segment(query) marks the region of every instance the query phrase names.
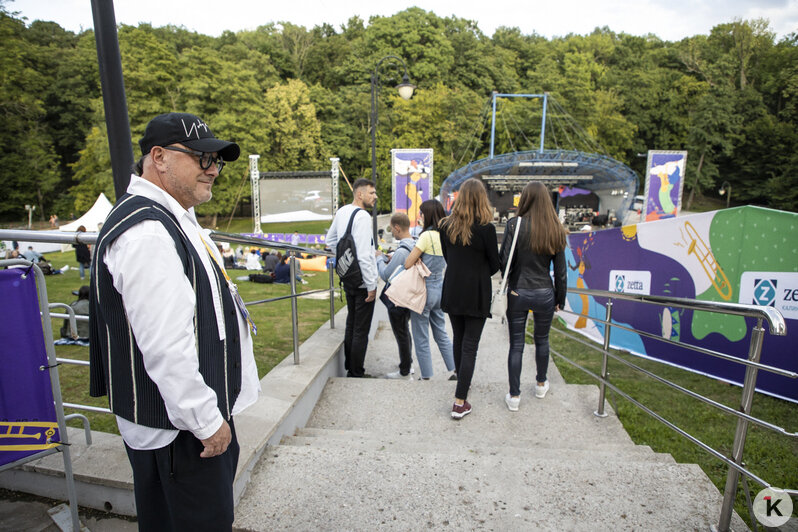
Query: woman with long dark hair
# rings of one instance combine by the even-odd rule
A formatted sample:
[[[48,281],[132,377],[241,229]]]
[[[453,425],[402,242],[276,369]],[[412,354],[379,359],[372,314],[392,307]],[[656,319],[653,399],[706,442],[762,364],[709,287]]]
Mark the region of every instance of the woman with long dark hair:
[[[485,188],[481,181],[471,178],[461,185],[450,215],[439,223],[442,248],[447,264],[443,285],[441,307],[449,316],[453,331],[453,352],[458,382],[451,416],[455,419],[460,419],[471,412],[471,405],[466,401],[472,379],[479,341],[487,318],[490,314],[491,294],[491,277],[499,268],[498,246],[495,228],[492,224],[493,216]]]
[[[566,247],[566,233],[556,214],[548,189],[541,182],[530,182],[523,190],[519,201],[518,215],[507,223],[500,255],[502,272],[506,266],[515,232],[519,231],[516,245],[509,271],[507,316],[510,338],[510,347],[508,357],[509,392],[504,399],[510,411],[517,411],[520,403],[520,378],[528,312],[533,311],[535,352],[537,370],[535,392],[537,398],[544,398],[549,388],[547,373],[549,358],[549,332],[555,311],[564,307],[567,283],[566,261],[564,251]],[[552,263],[554,268],[554,285],[549,274]]]
[[[414,312],[410,314],[413,339],[422,379],[429,379],[433,374],[429,336],[429,329],[431,324],[433,335],[448,371],[452,372],[455,368],[452,343],[445,329],[445,318],[441,306],[441,300],[444,272],[446,268],[438,227],[440,220],[445,217],[445,211],[439,200],[431,199],[420,204],[420,214],[423,221],[423,230],[414,248],[405,261],[405,268],[410,268],[420,259],[432,273],[425,279],[427,297],[424,309],[421,314]],[[453,372],[449,379],[457,379]]]

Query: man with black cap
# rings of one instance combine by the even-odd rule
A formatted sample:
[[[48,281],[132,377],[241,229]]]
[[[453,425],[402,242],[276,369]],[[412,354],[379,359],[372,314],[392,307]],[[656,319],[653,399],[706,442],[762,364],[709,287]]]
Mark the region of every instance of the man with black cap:
[[[217,248],[197,222],[193,207],[211,199],[213,184],[226,162],[239,158],[239,145],[216,138],[204,121],[188,113],[166,113],[151,119],[140,142],[142,154],[126,192],[117,202],[99,232],[91,274],[90,317],[91,396],[108,395],[111,410],[115,414],[134,473],[134,488],[140,530],[231,530],[233,519],[233,485],[239,450],[232,417],[256,401],[260,389],[252,348],[252,335],[256,330],[235,288],[223,268]]]

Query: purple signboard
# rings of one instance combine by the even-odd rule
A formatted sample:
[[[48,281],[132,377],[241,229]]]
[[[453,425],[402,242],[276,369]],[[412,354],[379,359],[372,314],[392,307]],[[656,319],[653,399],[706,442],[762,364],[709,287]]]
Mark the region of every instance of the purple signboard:
[[[30,270],[14,268],[0,271],[0,382],[0,466],[20,460],[44,450],[57,446],[60,440],[47,359],[34,274]]]
[[[647,169],[645,184],[645,203],[642,209],[642,220],[649,221],[670,218],[677,216],[680,210],[685,174],[687,151],[661,151],[649,150],[648,154]]]
[[[392,149],[392,173],[393,177],[392,190],[392,206],[393,212],[405,212],[410,219],[411,229],[418,224],[419,207],[422,202],[432,198],[433,174],[433,149]]]

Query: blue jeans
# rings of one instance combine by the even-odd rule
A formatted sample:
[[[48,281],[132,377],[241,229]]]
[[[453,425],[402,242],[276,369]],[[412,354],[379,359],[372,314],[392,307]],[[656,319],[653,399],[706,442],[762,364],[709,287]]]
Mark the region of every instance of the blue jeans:
[[[508,305],[507,316],[510,340],[510,348],[508,356],[508,368],[510,392],[510,396],[520,396],[520,383],[527,317],[529,310],[533,311],[535,352],[537,371],[536,380],[541,383],[546,381],[549,358],[549,334],[553,318],[555,305],[553,288],[544,288],[540,289],[516,289],[508,291]]]
[[[85,276],[85,272],[86,270],[90,270],[90,263],[85,264],[83,263],[78,263],[79,267],[80,279],[84,280]]]
[[[420,314],[411,311],[411,325],[417,360],[420,367],[422,378],[430,378],[433,374],[429,336],[429,328],[431,325],[433,337],[442,355],[445,364],[448,371],[452,371],[455,367],[453,353],[452,343],[445,329],[445,319],[444,314],[440,307],[442,290],[442,279],[431,281],[426,283],[427,297],[424,311]]]

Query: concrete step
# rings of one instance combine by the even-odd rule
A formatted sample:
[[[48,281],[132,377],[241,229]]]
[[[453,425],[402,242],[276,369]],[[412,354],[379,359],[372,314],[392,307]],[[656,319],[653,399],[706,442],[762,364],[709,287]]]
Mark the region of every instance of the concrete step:
[[[379,435],[411,434],[426,438],[433,437],[442,441],[470,441],[487,445],[500,444],[515,439],[537,445],[593,448],[597,444],[624,444],[633,447],[633,443],[614,414],[602,419],[594,416],[593,411],[597,403],[598,387],[590,385],[553,385],[545,399],[536,399],[529,389],[524,390],[519,412],[510,412],[504,402],[506,384],[478,383],[472,385],[469,400],[473,406],[472,413],[460,421],[451,420],[450,414],[456,382],[397,381],[385,379],[353,379],[337,378],[329,381],[306,427],[361,431]]]
[[[719,493],[698,466],[634,461],[556,460],[541,458],[530,452],[528,457],[423,453],[403,455],[381,451],[309,446],[280,446],[268,449],[253,472],[252,479],[237,509],[235,528],[249,531],[300,530],[557,530],[706,530],[717,520],[721,499]],[[745,525],[735,516],[733,530],[745,530]]]
[[[499,456],[525,459],[531,454],[542,460],[587,460],[603,462],[624,461],[646,461],[662,463],[675,463],[671,455],[653,452],[649,446],[632,446],[613,444],[600,444],[591,448],[570,448],[559,445],[552,447],[531,444],[527,442],[512,440],[503,445],[454,444],[450,441],[442,441],[433,437],[422,439],[412,436],[405,437],[393,435],[381,438],[374,434],[350,431],[332,431],[321,429],[300,429],[295,436],[283,438],[281,445],[304,447],[310,446],[321,449],[347,449],[358,452],[363,451],[379,451],[406,456],[424,453],[437,454],[459,454],[465,456]]]

